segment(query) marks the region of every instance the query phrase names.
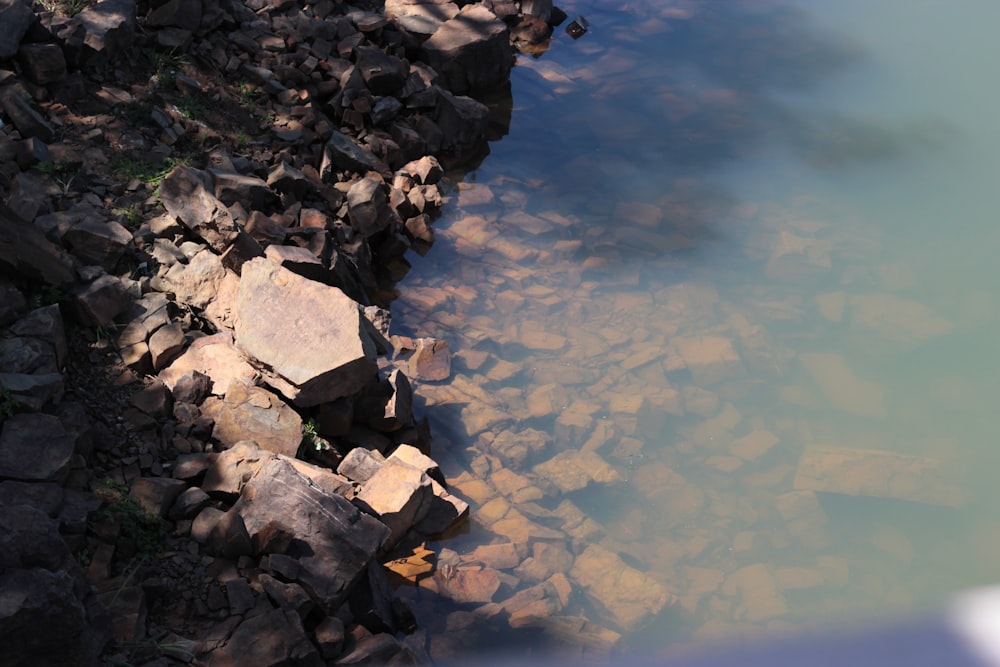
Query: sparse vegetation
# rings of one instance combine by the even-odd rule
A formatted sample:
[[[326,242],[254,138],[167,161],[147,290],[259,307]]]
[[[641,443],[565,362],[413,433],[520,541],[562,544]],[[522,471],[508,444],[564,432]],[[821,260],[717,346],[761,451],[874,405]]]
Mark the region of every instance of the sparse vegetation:
[[[181,164],[188,164],[188,160],[184,158],[173,157],[167,158],[155,164],[140,158],[127,157],[115,161],[114,171],[122,180],[129,181],[137,179],[152,189],[158,188],[164,177],[175,167]]]
[[[158,516],[147,512],[129,495],[127,486],[107,478],[93,493],[104,501],[105,505],[93,515],[92,522],[95,526],[101,524],[117,525],[118,548],[120,553],[133,553],[130,563],[138,559],[150,560],[163,549],[167,535],[167,524]]]
[[[4,421],[16,414],[18,407],[18,403],[12,396],[9,390],[6,386],[0,385],[0,420]]]

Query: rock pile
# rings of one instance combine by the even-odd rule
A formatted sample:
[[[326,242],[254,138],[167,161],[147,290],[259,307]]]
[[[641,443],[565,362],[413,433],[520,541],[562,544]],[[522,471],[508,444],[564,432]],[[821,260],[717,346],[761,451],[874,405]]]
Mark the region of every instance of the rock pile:
[[[21,0],[0,0],[0,320],[0,520],[2,527],[0,646],[7,664],[93,664],[109,649],[133,664],[352,664],[423,660],[423,647],[395,633],[414,629],[413,614],[393,596],[380,562],[454,528],[468,516],[468,505],[449,493],[433,459],[426,422],[414,416],[407,372],[430,381],[448,378],[448,345],[423,337],[392,362],[388,312],[378,307],[384,285],[406,272],[405,251],[429,246],[445,163],[484,150],[490,109],[473,96],[506,83],[513,60],[510,27],[553,20],[551,2],[392,2],[360,7],[333,0],[300,3],[217,0],[141,3],[125,0],[29,5]],[[111,359],[115,378],[97,372]]]

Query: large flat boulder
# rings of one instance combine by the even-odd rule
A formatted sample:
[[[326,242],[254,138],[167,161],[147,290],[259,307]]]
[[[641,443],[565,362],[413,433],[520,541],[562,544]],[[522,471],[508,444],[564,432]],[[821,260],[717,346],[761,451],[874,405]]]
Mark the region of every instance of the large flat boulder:
[[[313,406],[354,394],[373,379],[377,371],[375,343],[371,338],[358,304],[337,288],[306,279],[263,258],[255,258],[244,265],[238,290],[235,318],[236,344],[258,363],[265,380],[298,406]]]
[[[462,93],[495,87],[507,81],[513,64],[513,54],[510,47],[509,34],[506,24],[482,4],[471,4],[462,8],[458,14],[443,23],[421,47],[429,65],[439,72],[448,89],[456,93]]]

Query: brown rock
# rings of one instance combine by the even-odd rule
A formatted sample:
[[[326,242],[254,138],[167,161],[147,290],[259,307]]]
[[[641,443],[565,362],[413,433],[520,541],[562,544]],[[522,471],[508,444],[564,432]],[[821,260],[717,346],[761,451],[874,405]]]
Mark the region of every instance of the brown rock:
[[[39,85],[45,85],[60,81],[65,78],[67,70],[65,59],[61,48],[55,44],[22,44],[18,50],[18,59],[25,74],[30,80]]]
[[[438,381],[447,379],[451,374],[450,351],[446,341],[434,338],[418,338],[416,342],[416,347],[412,355],[407,362],[407,371],[409,376],[415,379],[431,381]]]
[[[234,344],[231,335],[225,331],[211,336],[197,338],[187,348],[170,366],[159,373],[159,377],[171,391],[176,391],[178,385],[186,375],[197,372],[208,377],[213,391],[221,396],[231,382],[237,381],[243,384],[252,384],[256,376],[256,372],[243,358]]]
[[[228,386],[220,413],[217,418],[213,436],[225,445],[232,446],[243,440],[254,440],[264,449],[294,458],[302,440],[302,421],[298,413],[269,391],[261,387],[248,386],[234,379]]]
[[[592,482],[602,484],[612,484],[624,481],[620,475],[595,452],[566,450],[561,452],[551,459],[534,467],[534,472],[541,477],[551,482],[564,494],[582,489]]]
[[[0,478],[18,480],[43,482],[48,481],[63,482],[68,474],[74,449],[74,443],[59,419],[55,416],[38,413],[20,413],[6,419],[0,431]]]
[[[300,618],[295,612],[281,609],[274,609],[265,613],[248,618],[238,625],[225,644],[211,653],[205,662],[210,667],[228,667],[235,665],[270,667],[292,664],[322,664],[318,652],[306,634]]]
[[[418,522],[426,516],[433,494],[431,480],[424,472],[397,459],[390,457],[369,479],[357,494],[356,501],[359,505],[379,518],[391,530],[387,547],[395,544]]]
[[[236,339],[239,346],[261,363],[269,383],[298,405],[305,406],[315,405],[353,394],[375,376],[375,347],[362,320],[358,305],[337,288],[307,280],[260,257],[246,263],[243,268],[236,305]]]
[[[635,630],[647,623],[665,607],[673,602],[673,596],[657,582],[641,572],[629,566],[617,555],[598,545],[591,545],[577,557],[569,573],[572,580],[577,583],[602,614],[619,626],[627,630]]]
[[[160,187],[160,197],[168,213],[210,245],[217,253],[221,253],[236,239],[239,229],[225,205],[209,191],[214,189],[208,173],[180,164],[164,177]]]
[[[130,497],[137,502],[143,510],[156,516],[165,517],[177,498],[187,487],[184,481],[177,479],[157,477],[144,477],[133,480],[129,493]]]
[[[444,22],[421,47],[429,65],[439,72],[448,89],[458,93],[495,87],[507,81],[513,62],[513,55],[510,48],[509,35],[506,25],[484,6],[479,4],[465,6],[452,18]]]

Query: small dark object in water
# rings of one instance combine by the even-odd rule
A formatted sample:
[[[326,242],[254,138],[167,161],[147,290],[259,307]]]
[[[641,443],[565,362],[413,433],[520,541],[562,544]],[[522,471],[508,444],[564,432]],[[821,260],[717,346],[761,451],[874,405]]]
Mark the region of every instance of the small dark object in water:
[[[575,40],[586,33],[589,27],[589,24],[585,18],[581,16],[579,16],[566,26],[566,32]]]

